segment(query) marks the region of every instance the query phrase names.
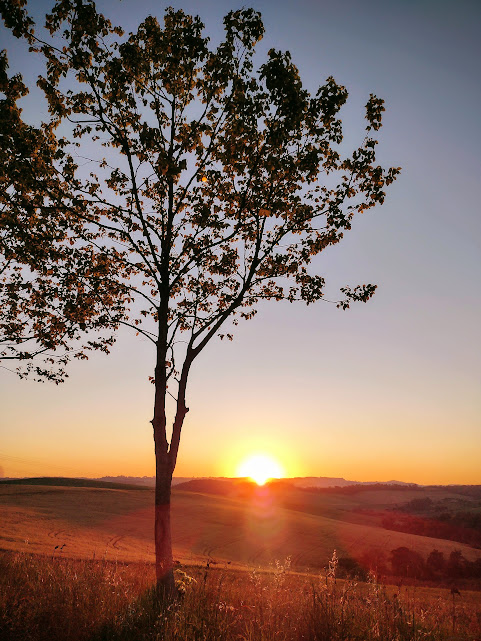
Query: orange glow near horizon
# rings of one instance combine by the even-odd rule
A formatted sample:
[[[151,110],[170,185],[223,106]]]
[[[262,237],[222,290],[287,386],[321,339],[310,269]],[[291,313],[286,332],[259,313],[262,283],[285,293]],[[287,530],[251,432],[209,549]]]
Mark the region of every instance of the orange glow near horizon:
[[[259,485],[264,485],[268,479],[285,477],[285,472],[281,464],[276,459],[269,455],[259,453],[250,455],[240,463],[237,469],[237,476],[242,477],[248,477],[254,481]]]

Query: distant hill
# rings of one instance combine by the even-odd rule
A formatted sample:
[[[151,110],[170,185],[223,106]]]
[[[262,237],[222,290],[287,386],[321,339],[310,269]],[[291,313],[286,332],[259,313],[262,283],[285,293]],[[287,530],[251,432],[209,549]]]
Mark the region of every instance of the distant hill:
[[[349,493],[380,488],[390,488],[394,491],[408,489],[422,489],[422,487],[415,484],[399,483],[392,481],[385,483],[348,481],[342,478],[320,477],[301,477],[297,478],[290,478],[272,479],[266,483],[273,489],[282,490],[316,491],[328,491],[332,492],[341,491]],[[221,478],[196,478],[176,483],[176,489],[226,496],[240,496],[250,491],[254,482],[246,478]]]
[[[54,485],[52,479],[56,481],[62,480],[62,483],[57,482],[57,485],[67,485],[74,486],[78,480],[77,486],[82,487],[108,487],[104,484],[110,484],[111,489],[125,489],[129,485],[132,489],[147,488],[155,488],[155,477],[151,477],[145,476],[141,477],[125,476],[105,476],[103,477],[94,478],[46,477],[24,478],[18,478],[8,477],[0,478],[0,482],[7,482],[29,484]],[[174,477],[171,485],[175,485],[189,481],[195,477]],[[96,482],[105,485],[95,485]]]
[[[278,479],[297,487],[311,487],[315,488],[334,487],[345,487],[355,485],[370,485],[379,483],[379,481],[367,481],[367,482],[347,480],[341,477],[295,477],[293,478]],[[94,480],[118,483],[125,483],[139,485],[145,485],[151,487],[155,487],[155,477],[151,477],[145,476],[141,477],[121,476],[104,476]],[[172,482],[173,486],[192,481],[209,481],[232,482],[239,481],[240,479],[225,477],[174,477]],[[400,485],[413,486],[415,484],[392,480],[382,483],[386,485]],[[224,492],[218,490],[217,494],[223,494]]]
[[[292,509],[298,509],[302,505],[301,511],[312,511],[305,506],[313,501],[317,502],[317,498],[309,499],[307,495],[325,494],[349,496],[360,494],[374,494],[379,492],[388,493],[394,496],[399,494],[403,495],[408,492],[414,496],[423,491],[421,486],[405,484],[401,485],[384,483],[371,483],[367,484],[347,483],[343,485],[311,485],[308,481],[304,486],[295,482],[304,479],[278,479],[274,479],[259,487],[255,482],[246,478],[205,478],[203,479],[194,479],[176,485],[175,491],[190,492],[240,499],[246,499],[257,493],[267,491],[273,496],[285,507]],[[402,496],[397,500],[403,500]]]
[[[355,485],[368,485],[379,484],[379,481],[355,481],[347,480],[341,477],[297,477],[293,478],[280,479],[298,487],[316,487],[320,488],[335,487],[345,487]],[[400,481],[393,480],[381,483],[384,485],[401,485],[412,486],[417,484],[408,483]]]
[[[69,487],[84,487],[95,488],[128,490],[145,490],[150,488],[141,485],[109,482],[95,479],[83,479],[63,477],[37,477],[33,478],[9,479],[0,479],[0,484],[5,485],[26,485],[47,486],[60,487],[64,486]]]
[[[280,483],[295,488],[313,490],[323,490],[334,491],[343,488],[347,492],[366,487],[371,488],[382,486],[400,490],[404,488],[419,489],[432,487],[449,488],[456,493],[468,496],[479,497],[481,490],[481,486],[466,486],[458,485],[436,486],[428,486],[393,480],[384,482],[374,481],[354,481],[345,479],[341,477],[292,477],[294,478],[273,479],[270,483]],[[34,485],[66,485],[82,487],[109,487],[113,489],[146,489],[155,487],[155,477],[151,476],[136,477],[120,475],[122,476],[107,476],[90,479],[83,477],[79,479],[60,477],[10,478],[0,478],[0,483],[18,483]],[[185,486],[186,491],[196,491],[225,496],[230,495],[234,486],[238,495],[243,482],[251,483],[249,479],[222,477],[174,477],[171,484],[176,487]],[[224,486],[227,482],[229,487]]]
[[[385,491],[402,494],[408,492],[413,492],[420,495],[425,491],[441,493],[447,492],[452,496],[457,495],[469,497],[476,499],[481,499],[481,485],[421,485],[395,481],[383,482],[353,482],[342,479],[322,477],[306,477],[304,478],[289,478],[273,479],[267,482],[265,487],[269,487],[271,491],[278,493],[315,492],[351,495],[359,493]],[[240,496],[250,488],[257,487],[253,481],[247,478],[232,478],[220,477],[218,478],[195,478],[185,482],[178,483],[175,488],[179,490],[227,496],[233,495]]]
[[[176,490],[228,497],[243,498],[253,493],[258,487],[254,482],[245,478],[205,478],[201,479],[193,479],[175,486]]]
[[[105,476],[95,479],[96,480],[106,482],[110,482],[120,484],[124,484],[141,485],[151,487],[155,487],[155,477],[151,476],[136,477],[128,476]],[[186,482],[191,480],[194,477],[174,477],[172,481],[172,485],[177,485],[177,484]]]

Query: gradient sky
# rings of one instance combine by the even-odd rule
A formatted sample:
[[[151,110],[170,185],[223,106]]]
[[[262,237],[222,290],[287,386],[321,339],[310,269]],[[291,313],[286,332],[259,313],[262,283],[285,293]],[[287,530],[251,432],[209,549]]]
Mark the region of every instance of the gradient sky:
[[[395,0],[268,0],[244,4],[262,11],[267,34],[259,47],[260,56],[272,47],[290,50],[306,87],[313,92],[330,74],[351,94],[342,114],[347,149],[360,144],[363,134],[362,108],[372,91],[387,101],[380,138],[379,159],[383,165],[403,166],[402,175],[389,190],[386,204],[359,217],[343,242],[320,255],[315,266],[325,275],[332,299],[341,285],[374,282],[380,286],[373,300],[344,312],[325,302],[310,306],[274,302],[262,305],[256,318],[239,326],[233,343],[213,342],[194,364],[188,394],[189,413],[184,426],[176,476],[234,475],[241,460],[256,450],[278,457],[289,476],[338,476],[358,480],[398,480],[425,483],[481,483],[480,260],[480,111],[481,5],[478,1]],[[69,380],[60,386],[22,381],[0,368],[0,471],[6,476],[51,475],[86,476],[154,474],[152,427],[153,388],[146,379],[154,372],[151,346],[123,330],[110,356],[95,354],[88,362],[72,363]],[[217,0],[174,2],[110,0],[97,5],[129,31],[149,13],[161,17],[167,4],[200,14],[214,42],[219,40],[223,14],[238,5]],[[32,86],[40,69],[2,27],[0,31],[1,46],[8,49],[12,70],[21,71]],[[33,94],[25,103],[24,118],[38,119],[44,106]],[[35,15],[39,16],[51,3],[35,2]]]

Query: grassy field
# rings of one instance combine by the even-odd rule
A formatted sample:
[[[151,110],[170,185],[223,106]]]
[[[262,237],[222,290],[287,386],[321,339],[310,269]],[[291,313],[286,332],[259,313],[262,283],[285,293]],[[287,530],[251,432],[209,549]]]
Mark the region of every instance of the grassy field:
[[[110,561],[84,561],[0,552],[0,638],[11,641],[259,641],[478,641],[481,637],[481,605],[478,593],[451,594],[448,590],[420,588],[411,586],[389,587],[378,584],[372,575],[366,583],[337,580],[334,567],[330,574],[299,575],[291,572],[288,562],[278,563],[271,573],[196,566],[176,569],[179,598],[167,607],[155,595],[153,565],[144,563],[118,563]]]
[[[370,515],[352,511],[360,507],[381,509],[401,499],[395,491],[366,491],[353,495],[331,494],[311,494],[304,492],[280,493],[267,487],[250,489],[239,496],[223,496],[173,489],[173,533],[175,558],[184,563],[202,564],[209,558],[222,564],[251,569],[272,567],[275,560],[290,556],[293,568],[299,571],[321,571],[336,548],[338,555],[358,559],[366,552],[376,550],[387,554],[396,547],[406,546],[425,556],[434,548],[448,555],[453,549],[460,550],[466,559],[472,560],[481,557],[481,551],[459,543],[386,530],[378,526]],[[83,559],[101,558],[123,561],[153,561],[153,491],[96,487],[57,487],[48,485],[16,485],[0,484],[0,549]],[[410,500],[411,492],[402,492],[402,500]]]
[[[400,497],[396,490],[363,491],[355,495],[338,493],[319,494],[240,485],[227,495],[178,489],[173,491],[173,520],[178,600],[167,608],[155,594],[153,559],[153,494],[152,490],[116,489],[106,486],[84,487],[34,484],[26,485],[0,484],[0,638],[10,641],[343,641],[462,641],[481,641],[481,592],[428,587],[412,581],[397,581],[397,585],[383,585],[372,572],[365,582],[339,579],[339,568],[332,551],[355,558],[367,550],[389,551],[404,544],[424,555],[435,547],[447,554],[456,548],[468,559],[480,558],[481,551],[457,543],[384,530],[358,508],[379,509],[398,504]],[[412,498],[409,490],[402,493],[402,502]]]

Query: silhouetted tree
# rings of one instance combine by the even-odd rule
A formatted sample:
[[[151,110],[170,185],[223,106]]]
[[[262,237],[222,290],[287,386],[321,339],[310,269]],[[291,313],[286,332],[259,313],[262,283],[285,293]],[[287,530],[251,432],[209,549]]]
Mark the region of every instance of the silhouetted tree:
[[[86,352],[92,349],[108,350],[113,341],[113,333],[104,330],[116,329],[123,312],[123,287],[117,279],[118,265],[111,252],[107,253],[92,246],[85,224],[79,216],[72,215],[75,205],[68,197],[68,187],[55,167],[55,161],[60,159],[63,153],[51,127],[45,123],[38,129],[23,122],[17,101],[28,92],[19,74],[9,78],[6,52],[0,53],[0,198],[0,363],[5,367],[12,362],[21,377],[31,375],[39,380],[63,381],[66,374],[64,368],[70,357],[86,358]]]
[[[436,549],[431,551],[426,560],[426,571],[430,574],[430,578],[436,578],[443,575],[446,563],[444,556],[444,554]]]
[[[82,155],[91,159],[91,174],[76,165],[75,149],[62,142],[64,155],[56,160],[56,168],[66,185],[65,208],[97,233],[89,242],[110,255],[131,272],[126,284],[133,302],[130,323],[137,332],[151,342],[156,355],[153,427],[156,459],[155,537],[157,580],[168,591],[173,587],[170,511],[171,481],[177,458],[182,426],[188,409],[186,403],[187,382],[193,362],[213,338],[233,338],[228,326],[253,317],[260,300],[316,302],[324,297],[324,278],[310,270],[313,259],[324,249],[341,241],[355,215],[384,202],[386,186],[393,182],[400,169],[377,166],[373,133],[380,128],[384,102],[371,94],[366,105],[367,124],[362,144],[350,156],[341,157],[338,146],[343,136],[338,113],[348,94],[331,76],[312,97],[304,88],[289,53],[271,49],[265,62],[255,72],[252,54],[264,31],[260,15],[251,9],[229,12],[224,20],[225,39],[211,50],[200,19],[168,8],[162,28],[155,17],[149,16],[128,36],[97,11],[92,0],[57,0],[45,23],[49,37],[34,34],[19,1],[2,0],[7,25],[18,35],[26,35],[46,62],[46,74],[38,80],[49,102],[52,132],[58,124],[73,123],[73,142],[86,142]],[[347,308],[352,301],[367,301],[375,291],[374,284],[343,288],[338,307]],[[175,396],[175,414],[169,439],[166,406],[167,394]]]
[[[424,560],[420,554],[406,547],[402,546],[391,551],[391,565],[393,574],[398,576],[416,578],[422,578],[424,571]]]
[[[446,567],[447,575],[451,578],[460,578],[464,577],[467,564],[467,561],[460,550],[453,550],[450,554],[447,563]]]
[[[346,578],[357,579],[363,581],[367,581],[367,573],[365,567],[364,567],[354,559],[350,557],[340,557],[338,560],[338,571],[337,576],[340,578]]]

